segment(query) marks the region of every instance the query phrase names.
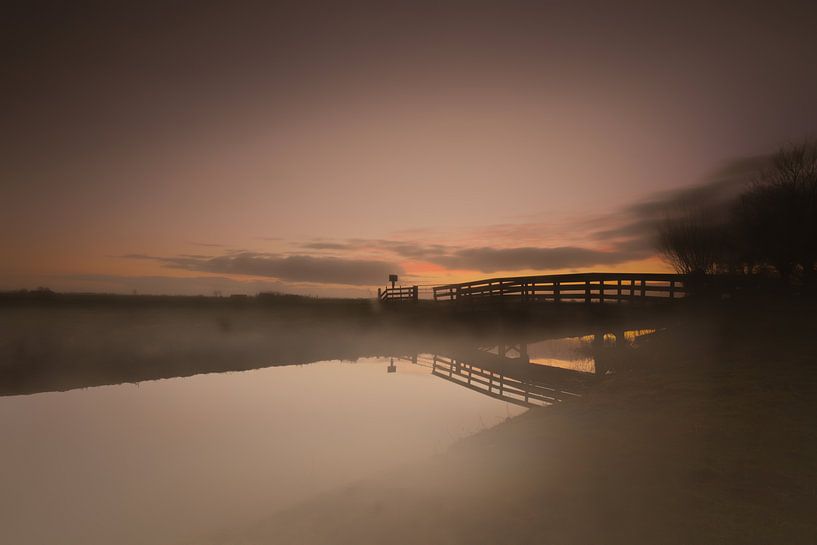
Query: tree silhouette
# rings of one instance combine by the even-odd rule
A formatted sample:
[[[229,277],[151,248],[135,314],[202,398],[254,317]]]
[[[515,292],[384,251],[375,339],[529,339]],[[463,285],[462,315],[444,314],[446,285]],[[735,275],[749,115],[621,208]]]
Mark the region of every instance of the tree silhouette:
[[[761,171],[752,187],[741,195],[735,208],[736,231],[743,240],[743,246],[749,250],[747,258],[758,264],[767,264],[773,267],[783,280],[788,281],[799,275],[807,284],[814,281],[817,258],[817,144],[812,141],[783,148],[774,155],[769,167]]]
[[[666,218],[659,226],[658,241],[658,248],[665,260],[669,262],[679,273],[691,275],[702,275],[717,272],[719,264],[723,257],[723,228],[711,221],[702,210],[687,207]]]
[[[689,203],[685,209],[668,212],[667,219],[658,227],[658,248],[662,255],[679,273],[702,276],[706,274],[727,273],[761,274],[771,270],[786,282],[798,281],[809,286],[817,283],[817,142],[807,141],[782,148],[771,157],[767,167],[760,169],[752,185],[740,195],[730,208],[723,210],[707,209],[703,203]]]

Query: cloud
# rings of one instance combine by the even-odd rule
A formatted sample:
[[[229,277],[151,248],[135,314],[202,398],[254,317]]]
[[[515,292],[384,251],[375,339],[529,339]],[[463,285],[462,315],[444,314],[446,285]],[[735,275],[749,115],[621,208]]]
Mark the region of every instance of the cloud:
[[[225,245],[224,244],[214,243],[198,242],[194,241],[190,241],[189,244],[196,246],[204,247],[221,248],[225,247]]]
[[[560,247],[548,248],[526,247],[503,249],[485,247],[462,249],[449,255],[432,258],[431,261],[451,269],[469,269],[487,273],[503,271],[539,269],[548,270],[616,264],[647,256],[631,251],[601,251],[578,247]]]
[[[351,259],[305,255],[291,255],[287,256],[250,252],[243,252],[212,257],[184,255],[169,257],[145,256],[141,254],[131,254],[123,257],[154,260],[168,267],[190,271],[274,278],[285,281],[362,286],[382,285],[390,273],[403,273],[402,267],[393,263],[377,260]]]
[[[631,205],[625,209],[635,215],[641,217],[651,217],[658,213],[662,213],[668,209],[692,206],[718,206],[730,203],[754,180],[759,171],[767,165],[769,160],[768,156],[756,156],[743,158],[730,162],[714,173],[702,183],[670,191],[659,193],[646,200]]]
[[[633,245],[615,245],[611,250],[600,250],[573,246],[551,247],[515,247],[507,248],[483,246],[475,247],[435,244],[424,244],[410,241],[366,240],[356,240],[339,243],[309,243],[310,247],[321,247],[341,248],[358,252],[388,252],[405,259],[434,264],[449,269],[489,272],[540,269],[561,269],[615,264],[649,256],[652,251]]]
[[[302,245],[303,248],[311,250],[345,250],[354,249],[354,245],[346,243],[328,242],[313,242],[309,243],[306,243]]]
[[[441,259],[450,254],[454,249],[450,246],[436,244],[426,245],[408,242],[390,243],[384,247],[404,257],[412,259],[424,260],[435,263],[435,259]]]
[[[768,162],[768,156],[751,156],[732,161],[716,171],[700,184],[658,193],[599,217],[583,218],[558,225],[540,222],[493,225],[479,228],[454,245],[428,244],[410,240],[354,239],[339,241],[317,240],[304,245],[304,249],[361,254],[391,254],[403,259],[434,264],[448,269],[471,270],[487,273],[499,271],[571,269],[616,265],[653,256],[658,225],[668,216],[690,206],[701,208],[714,218],[725,217],[731,204]]]
[[[447,244],[424,242],[407,238],[385,239],[315,239],[297,244],[297,255],[284,255],[223,248],[215,257],[190,253],[165,258],[134,253],[123,257],[154,260],[167,267],[197,272],[270,278],[280,282],[301,282],[315,285],[371,286],[382,285],[389,273],[406,274],[400,262],[411,263],[408,268],[424,263],[450,270],[469,270],[487,274],[502,271],[581,269],[619,264],[649,258],[655,255],[655,239],[658,224],[675,211],[691,206],[702,208],[713,218],[725,217],[731,204],[768,161],[768,157],[747,157],[727,164],[700,184],[654,194],[606,215],[567,221],[561,224],[537,222],[491,225],[462,233]],[[422,274],[411,274],[415,278],[423,278]]]
[[[654,238],[659,224],[668,217],[693,207],[704,212],[713,219],[725,219],[731,207],[742,191],[746,189],[770,160],[769,156],[751,156],[734,160],[716,171],[702,183],[670,191],[654,194],[648,198],[625,207],[617,212],[595,220],[595,224],[590,235],[591,240],[606,242],[613,242],[622,249],[647,248],[654,247]]]

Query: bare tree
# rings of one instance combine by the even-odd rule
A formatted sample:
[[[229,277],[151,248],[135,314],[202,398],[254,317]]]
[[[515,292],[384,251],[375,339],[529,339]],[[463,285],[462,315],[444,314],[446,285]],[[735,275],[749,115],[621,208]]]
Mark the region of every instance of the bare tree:
[[[659,227],[658,240],[658,248],[665,260],[672,265],[677,272],[690,275],[702,275],[717,272],[723,253],[723,227],[709,219],[704,211],[687,208],[668,216]]]

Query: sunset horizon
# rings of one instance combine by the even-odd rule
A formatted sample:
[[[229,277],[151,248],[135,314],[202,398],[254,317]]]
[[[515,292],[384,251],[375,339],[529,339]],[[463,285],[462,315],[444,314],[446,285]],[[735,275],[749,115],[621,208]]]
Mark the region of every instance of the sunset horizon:
[[[90,18],[67,6],[45,11],[20,5],[12,10],[6,39],[10,46],[8,120],[16,129],[4,137],[2,243],[7,256],[0,268],[0,290],[48,288],[60,291],[181,294],[280,292],[339,297],[369,297],[395,272],[406,285],[430,285],[489,277],[581,271],[671,271],[653,247],[656,207],[701,190],[749,182],[753,166],[783,145],[814,135],[817,118],[809,104],[817,86],[805,17],[759,5],[738,11],[722,6],[690,6],[684,18],[653,5],[599,6],[590,11],[562,6],[476,4],[466,10],[452,6],[308,7],[283,3],[249,3],[244,9],[223,10],[203,2],[195,9],[147,4],[125,12],[100,6]],[[766,27],[761,21],[773,13],[779,24]],[[616,25],[595,25],[612,16]],[[796,89],[785,82],[799,77]]]

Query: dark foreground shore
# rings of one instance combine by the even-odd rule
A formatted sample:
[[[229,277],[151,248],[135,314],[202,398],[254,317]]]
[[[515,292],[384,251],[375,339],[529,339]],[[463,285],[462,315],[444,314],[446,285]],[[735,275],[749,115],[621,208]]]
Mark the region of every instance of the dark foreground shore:
[[[536,410],[461,442],[446,454],[333,493],[280,513],[251,527],[231,530],[210,538],[210,543],[229,544],[556,544],[812,544],[817,542],[817,326],[809,302],[756,302],[730,303],[714,309],[688,309],[675,325],[644,340],[620,370],[600,384],[583,399]]]

